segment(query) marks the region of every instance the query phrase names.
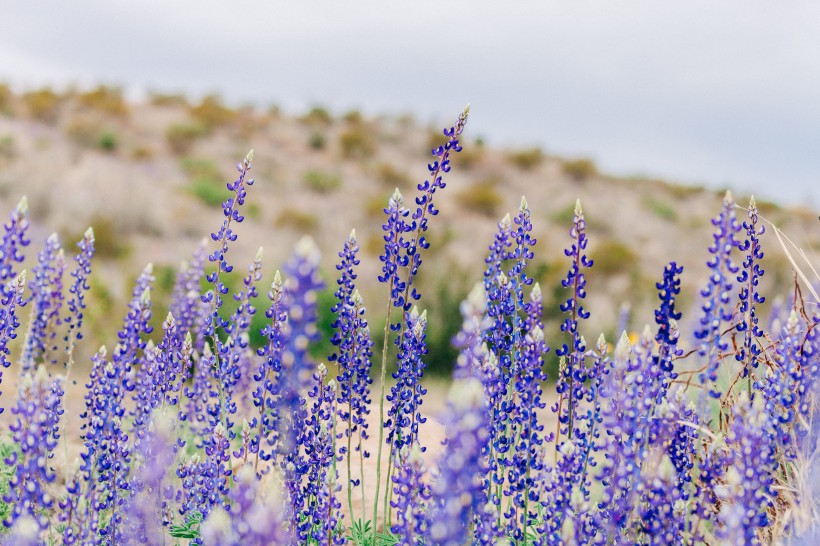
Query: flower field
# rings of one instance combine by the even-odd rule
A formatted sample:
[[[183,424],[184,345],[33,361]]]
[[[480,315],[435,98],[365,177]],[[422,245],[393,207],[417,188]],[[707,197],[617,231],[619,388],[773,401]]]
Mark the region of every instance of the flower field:
[[[65,250],[56,234],[37,244],[36,263],[28,272],[19,268],[32,247],[25,199],[9,214],[0,250],[0,361],[4,391],[11,382],[15,396],[0,396],[0,407],[11,414],[8,434],[3,436],[0,484],[3,544],[220,545],[338,545],[803,544],[820,544],[820,409],[820,314],[817,272],[785,235],[759,215],[754,198],[744,209],[729,194],[715,208],[713,243],[703,254],[710,273],[697,297],[697,312],[685,318],[679,301],[683,268],[673,261],[657,276],[655,322],[639,332],[627,331],[628,319],[622,316],[615,341],[586,329],[586,273],[596,265],[587,255],[588,235],[582,203],[576,203],[565,246],[561,336],[545,337],[543,294],[530,272],[537,248],[528,202],[501,219],[487,250],[481,278],[460,307],[463,325],[452,341],[458,353],[446,402],[438,405],[444,443],[424,433],[430,404],[426,375],[428,320],[418,282],[438,212],[436,205],[468,119],[467,108],[433,150],[427,177],[408,198],[396,190],[383,206],[381,273],[376,280],[359,278],[360,250],[355,230],[339,245],[335,279],[321,279],[319,250],[309,238],[302,239],[270,286],[260,287],[264,269],[261,249],[250,265],[233,263],[231,252],[253,194],[253,151],[245,157],[222,205],[223,223],[177,272],[169,313],[157,332],[151,327],[153,271],[148,265],[133,284],[131,304],[115,338],[95,352],[88,377],[77,375],[74,350],[83,343],[96,235],[91,227],[76,245]],[[794,289],[762,314],[761,305],[772,295],[759,292],[764,251],[786,253],[795,270]],[[318,296],[328,282],[335,289],[330,353],[321,362],[309,350],[320,341]],[[65,396],[75,380],[85,385],[81,408],[69,407]],[[365,303],[359,286],[380,284],[385,300]],[[259,348],[250,345],[252,318],[265,314]],[[380,308],[387,319],[372,332],[367,309]],[[547,378],[545,357],[552,352],[560,361],[557,376]],[[80,450],[75,464],[57,465],[73,448]],[[68,421],[79,424],[79,439],[66,434]],[[256,309],[261,294],[268,304]]]

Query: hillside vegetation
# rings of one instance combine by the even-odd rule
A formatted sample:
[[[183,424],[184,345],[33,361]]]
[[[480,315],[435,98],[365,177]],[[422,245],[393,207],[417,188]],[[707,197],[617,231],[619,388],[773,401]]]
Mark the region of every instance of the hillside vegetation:
[[[302,234],[310,234],[320,247],[327,281],[334,276],[333,266],[352,225],[363,248],[360,287],[376,322],[386,296],[375,279],[381,266],[383,208],[396,187],[410,196],[413,186],[425,178],[423,164],[431,148],[442,143],[441,133],[406,116],[368,118],[355,110],[338,116],[318,106],[297,117],[272,108],[230,107],[213,95],[194,102],[181,95],[152,94],[146,102],[129,103],[115,87],[57,92],[46,88],[17,94],[0,85],[0,208],[9,211],[24,194],[29,198],[33,242],[39,247],[53,229],[70,249],[89,225],[94,226],[98,251],[91,293],[90,329],[93,336],[110,337],[124,312],[134,273],[152,260],[157,281],[154,299],[156,324],[163,318],[177,268],[219,221],[226,182],[232,180],[235,161],[254,147],[256,185],[243,230],[249,234],[238,239],[233,263],[251,263],[261,240],[267,272],[280,267]],[[680,309],[689,310],[705,272],[705,252],[711,240],[709,219],[719,210],[723,191],[678,185],[658,180],[617,178],[601,173],[590,159],[555,157],[540,149],[499,149],[486,146],[478,136],[465,134],[462,153],[456,156],[446,189],[436,198],[442,213],[430,231],[431,246],[419,281],[436,339],[431,339],[431,368],[447,363],[454,355],[446,349],[461,320],[456,308],[475,282],[499,219],[517,210],[523,194],[528,200],[537,241],[533,270],[544,291],[546,328],[557,334],[564,290],[559,284],[568,264],[563,250],[577,197],[583,204],[589,231],[589,255],[597,264],[590,272],[590,336],[616,323],[622,301],[633,302],[628,328],[636,332],[653,319],[654,283],[670,259],[684,265]],[[820,247],[820,230],[815,212],[758,202],[761,215],[779,226],[807,251]],[[764,259],[766,292],[782,294],[792,281],[785,255],[769,251]],[[735,196],[738,203],[748,202],[747,196]],[[244,269],[237,267],[236,283]]]

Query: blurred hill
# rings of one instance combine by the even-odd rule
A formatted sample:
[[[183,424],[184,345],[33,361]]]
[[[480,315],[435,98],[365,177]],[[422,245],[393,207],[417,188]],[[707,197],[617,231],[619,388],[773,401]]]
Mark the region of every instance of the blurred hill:
[[[118,89],[104,86],[89,91],[40,89],[17,94],[0,84],[0,206],[5,216],[23,195],[28,196],[32,224],[28,266],[50,233],[56,231],[69,254],[87,226],[95,228],[98,249],[92,278],[89,350],[114,339],[134,279],[149,261],[155,265],[154,319],[157,325],[164,317],[177,268],[222,221],[220,204],[226,194],[225,183],[234,179],[234,164],[254,147],[254,186],[250,188],[246,222],[238,228],[239,239],[229,255],[240,279],[259,246],[264,246],[265,277],[259,291],[264,295],[275,270],[283,265],[301,235],[313,236],[323,253],[323,267],[330,291],[320,301],[328,307],[334,285],[336,254],[353,227],[362,247],[359,285],[367,303],[375,338],[384,312],[386,289],[375,280],[380,268],[382,208],[397,186],[409,202],[426,174],[430,148],[445,142],[440,129],[421,125],[409,116],[368,118],[355,111],[337,115],[319,107],[299,116],[285,115],[275,108],[229,107],[213,95],[193,103],[181,95],[153,94],[143,103],[126,103]],[[599,172],[591,160],[555,157],[538,149],[494,149],[471,134],[469,122],[445,189],[435,198],[442,213],[430,222],[430,246],[418,279],[431,319],[431,365],[435,367],[453,357],[445,348],[460,323],[457,304],[482,276],[484,256],[500,218],[516,211],[523,194],[529,201],[537,244],[531,275],[543,285],[548,340],[560,341],[558,304],[567,296],[559,283],[570,263],[564,255],[576,197],[581,199],[589,229],[589,255],[596,263],[588,275],[590,321],[581,329],[593,340],[601,330],[612,337],[622,303],[632,303],[631,330],[651,321],[658,280],[665,264],[674,259],[685,266],[680,309],[692,310],[705,277],[712,218],[719,212],[724,191],[682,186],[660,180],[615,178]],[[815,211],[758,202],[761,215],[776,224],[807,252],[820,247],[820,229]],[[764,237],[765,294],[789,296],[794,279],[788,261],[771,232]],[[684,320],[697,320],[697,312],[684,313]],[[481,105],[475,105],[473,115],[481,116]]]

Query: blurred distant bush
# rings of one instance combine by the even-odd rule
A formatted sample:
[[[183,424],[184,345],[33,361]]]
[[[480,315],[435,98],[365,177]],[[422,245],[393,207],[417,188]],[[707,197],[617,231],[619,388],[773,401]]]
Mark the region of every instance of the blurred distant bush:
[[[13,135],[2,135],[0,138],[0,158],[8,159],[12,159],[17,155],[17,151]]]
[[[468,210],[489,217],[493,217],[497,216],[499,207],[503,202],[503,194],[496,188],[497,182],[492,179],[487,179],[473,184],[469,187],[459,192],[458,200],[461,205]]]
[[[368,218],[380,218],[385,214],[383,210],[387,207],[388,201],[392,193],[392,191],[387,194],[382,195],[382,194],[373,195],[367,198],[364,203],[364,209],[365,213]]]
[[[590,274],[608,276],[620,273],[629,272],[635,269],[638,254],[628,245],[615,239],[610,238],[599,242],[590,256],[594,264],[594,269],[590,269]]]
[[[596,165],[591,159],[585,158],[581,158],[573,160],[568,160],[564,162],[562,167],[564,174],[576,181],[583,181],[596,175],[598,171]]]
[[[289,228],[299,232],[312,232],[318,227],[318,220],[315,214],[293,208],[288,208],[279,213],[274,222],[276,227]]]
[[[481,146],[473,146],[469,147],[464,147],[461,152],[456,155],[453,160],[453,165],[461,169],[470,170],[481,161],[485,154],[485,149]]]
[[[115,220],[109,216],[98,214],[94,214],[86,224],[94,229],[94,238],[95,256],[105,259],[115,260],[127,258],[131,251],[131,246],[127,241],[126,235]],[[81,231],[67,234],[62,234],[60,238],[66,241],[77,241],[82,239],[85,228]]]
[[[100,120],[89,116],[79,116],[69,120],[65,127],[65,133],[72,142],[77,145],[86,148],[96,147],[102,130]]]
[[[230,195],[224,187],[221,181],[218,183],[211,179],[205,178],[197,178],[192,181],[190,185],[190,192],[194,195],[202,202],[208,206],[213,207],[220,207],[223,201],[225,201]]]
[[[301,119],[305,122],[313,124],[330,125],[333,120],[331,115],[324,107],[318,106],[313,106]]]
[[[0,83],[0,114],[9,116],[13,113],[12,105],[13,99],[13,94],[9,86],[4,83]]]
[[[65,128],[65,132],[71,142],[83,148],[87,148],[92,149],[96,148],[106,152],[112,152],[116,150],[119,140],[117,135],[112,129],[106,129],[100,120],[96,118],[88,116],[78,116],[70,121]]]
[[[326,141],[325,137],[322,133],[316,132],[312,132],[309,138],[309,145],[311,149],[316,150],[320,150],[324,149],[326,145]]]
[[[149,92],[149,100],[152,105],[163,107],[187,107],[189,104],[185,94],[167,94],[155,92]]]
[[[365,159],[370,157],[376,152],[376,147],[369,132],[365,126],[357,125],[349,128],[339,135],[339,143],[343,158],[349,159]]]
[[[222,175],[211,161],[187,158],[180,163],[182,168],[188,176],[190,181],[189,191],[205,204],[211,207],[220,207],[222,203],[231,195],[225,186],[225,182]]]
[[[395,188],[403,189],[407,187],[411,184],[412,180],[406,173],[389,163],[379,163],[376,168],[376,176],[384,185],[392,190]],[[385,198],[385,205],[387,201]]]
[[[352,124],[361,124],[363,120],[363,117],[360,111],[354,109],[349,111],[345,113],[342,119],[346,122]]]
[[[77,101],[81,107],[97,111],[109,115],[117,117],[125,117],[129,114],[129,109],[126,102],[123,98],[121,89],[114,87],[110,87],[101,85],[94,90],[77,95]]]
[[[304,173],[302,181],[305,186],[312,191],[319,193],[329,193],[340,188],[342,184],[342,180],[337,174],[316,170],[311,170]]]
[[[137,161],[144,161],[152,159],[154,157],[155,153],[153,149],[147,146],[136,146],[131,152],[131,158]]]
[[[177,155],[183,155],[189,153],[195,142],[199,139],[207,135],[208,131],[204,125],[200,124],[173,124],[166,131],[166,140],[172,152]]]
[[[544,154],[540,148],[533,148],[511,152],[508,156],[508,159],[521,170],[531,170],[540,165],[544,158]]]
[[[643,205],[656,216],[664,220],[673,221],[677,220],[678,216],[673,207],[668,203],[652,197],[648,197],[643,200]]]
[[[104,151],[109,152],[113,152],[117,149],[118,145],[118,138],[115,132],[109,131],[105,131],[100,134],[98,141],[98,147]]]
[[[43,123],[52,124],[56,122],[61,101],[61,97],[49,88],[43,88],[41,89],[23,93],[22,100],[28,114],[32,118]]]
[[[225,106],[217,95],[208,95],[197,105],[189,108],[190,115],[209,131],[215,128],[231,124],[236,119],[237,115],[236,111]]]

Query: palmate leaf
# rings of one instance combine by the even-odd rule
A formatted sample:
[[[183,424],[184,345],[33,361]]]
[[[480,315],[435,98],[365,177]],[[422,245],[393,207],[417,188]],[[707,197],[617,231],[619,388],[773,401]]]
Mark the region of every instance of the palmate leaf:
[[[184,524],[180,525],[171,525],[170,532],[171,537],[176,538],[195,539],[199,538],[199,527],[203,519],[201,512],[194,512],[188,516]]]
[[[372,523],[370,520],[364,521],[360,519],[353,522],[353,524],[349,529],[349,533],[346,538],[354,543],[356,546],[393,546],[398,543],[399,537],[389,532],[376,533],[375,538],[375,545],[373,543],[373,534]]]

